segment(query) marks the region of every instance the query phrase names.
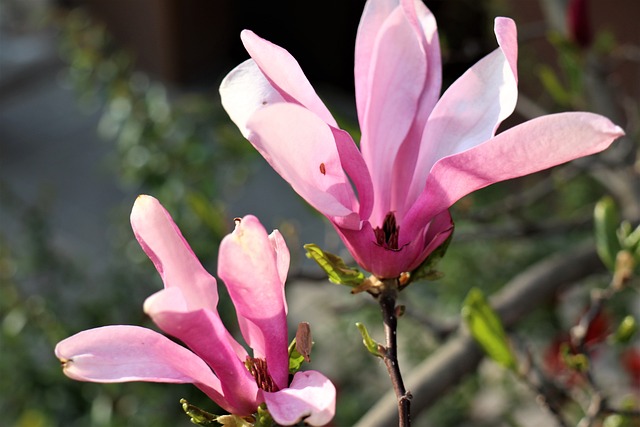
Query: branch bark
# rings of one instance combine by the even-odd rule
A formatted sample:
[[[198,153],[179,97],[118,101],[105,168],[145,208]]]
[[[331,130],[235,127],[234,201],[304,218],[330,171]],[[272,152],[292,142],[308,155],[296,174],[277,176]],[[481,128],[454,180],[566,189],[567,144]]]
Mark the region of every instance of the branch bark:
[[[397,283],[390,287],[386,287],[378,297],[382,313],[385,332],[386,344],[384,351],[384,361],[389,374],[397,401],[398,427],[409,427],[411,423],[410,418],[410,403],[411,395],[406,391],[399,365],[397,355],[397,320],[396,311]]]
[[[555,254],[535,264],[515,277],[499,292],[491,298],[492,305],[501,317],[506,328],[510,328],[554,295],[563,287],[604,269],[591,242],[590,242],[563,253]],[[467,375],[475,371],[484,354],[465,330],[461,328],[448,341],[429,357],[405,376],[407,388],[412,393],[412,418],[416,419],[419,414],[427,409],[445,394],[446,390],[456,385]],[[397,399],[394,392],[390,391],[374,404],[371,410],[360,419],[355,427],[388,427],[397,425]]]

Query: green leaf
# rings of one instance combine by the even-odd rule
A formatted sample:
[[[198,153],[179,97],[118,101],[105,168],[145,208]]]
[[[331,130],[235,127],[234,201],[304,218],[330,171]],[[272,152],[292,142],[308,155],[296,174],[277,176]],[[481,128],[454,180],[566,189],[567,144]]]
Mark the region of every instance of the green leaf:
[[[381,349],[385,348],[380,344],[372,339],[365,325],[357,321],[356,326],[361,334],[363,339],[363,343],[367,349],[370,353],[377,357],[384,357],[384,355],[381,350]]]
[[[271,427],[275,425],[274,421],[267,408],[264,403],[259,406],[257,411],[256,422],[254,427]]]
[[[616,205],[611,197],[606,196],[599,200],[596,205],[594,211],[594,221],[596,248],[599,256],[606,267],[614,272],[617,254],[621,249],[620,240],[618,236],[618,228],[620,224],[619,213]]]
[[[205,411],[189,403],[185,399],[181,399],[180,401],[183,411],[190,417],[190,421],[194,424],[202,426],[218,426],[218,416]]]
[[[581,353],[576,353],[572,352],[570,347],[568,343],[563,343],[560,347],[560,352],[562,359],[566,365],[566,366],[575,371],[584,373],[588,370],[589,366],[589,359],[585,354]]]
[[[246,419],[242,417],[235,415],[223,415],[217,417],[216,421],[223,427],[256,427],[258,424],[254,424],[253,420]]]
[[[300,354],[296,348],[296,339],[294,338],[290,344],[288,348],[289,360],[289,374],[294,374],[300,370],[303,362],[305,361],[304,355]]]
[[[630,342],[631,338],[638,332],[639,326],[635,318],[631,315],[627,315],[621,322],[616,331],[614,335],[614,340],[615,342],[624,344]]]
[[[320,267],[327,273],[329,279],[332,283],[355,287],[362,283],[365,279],[364,274],[355,268],[349,268],[340,257],[329,252],[325,252],[315,244],[307,244],[303,246],[307,252],[305,256],[317,262]]]
[[[490,358],[505,367],[512,370],[516,370],[516,360],[509,345],[505,331],[500,318],[490,306],[483,293],[479,289],[473,288],[470,291],[463,304],[462,312],[462,316],[470,331],[475,340],[479,343]]]
[[[623,249],[628,250],[632,254],[638,254],[640,250],[640,225],[633,229],[631,224],[627,221],[623,221],[618,230],[618,235],[620,243]]]

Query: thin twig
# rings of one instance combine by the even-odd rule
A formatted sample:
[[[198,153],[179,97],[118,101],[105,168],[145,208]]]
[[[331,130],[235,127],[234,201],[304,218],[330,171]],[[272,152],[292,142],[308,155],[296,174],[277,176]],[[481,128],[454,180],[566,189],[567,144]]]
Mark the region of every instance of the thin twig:
[[[598,393],[595,393],[592,397],[584,417],[579,421],[576,427],[592,427],[598,418],[604,403],[602,396]]]
[[[400,370],[397,355],[397,326],[396,303],[398,288],[397,279],[388,279],[383,281],[383,289],[377,298],[382,312],[385,334],[386,346],[383,352],[384,356],[383,358],[389,374],[397,400],[399,423],[399,427],[410,427],[410,404],[411,394],[406,391]]]
[[[544,376],[535,363],[533,355],[528,345],[518,339],[519,346],[527,362],[523,364],[517,373],[518,377],[529,389],[535,393],[537,404],[550,412],[560,427],[569,427],[562,414],[562,403],[567,397],[566,392]]]

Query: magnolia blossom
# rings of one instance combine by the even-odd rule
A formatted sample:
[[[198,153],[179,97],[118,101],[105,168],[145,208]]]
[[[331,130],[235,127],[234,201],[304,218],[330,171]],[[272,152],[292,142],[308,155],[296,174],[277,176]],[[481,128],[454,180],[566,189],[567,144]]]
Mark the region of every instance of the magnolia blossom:
[[[335,387],[325,376],[315,371],[297,372],[289,385],[288,344],[284,285],[289,265],[289,252],[280,233],[274,230],[269,236],[256,217],[247,216],[238,221],[234,232],[224,238],[220,245],[218,274],[225,284],[235,306],[242,335],[253,352],[252,356],[233,338],[223,324],[217,310],[218,296],[216,280],[201,265],[168,213],[157,200],[149,196],[139,196],[135,203],[131,215],[131,223],[136,237],[162,277],[164,289],[149,297],[144,304],[144,310],[163,331],[186,344],[188,349],[154,331],[142,327],[121,325],[102,327],[81,332],[58,343],[54,352],[63,363],[65,375],[77,380],[109,383],[114,382],[139,381],[176,383],[193,383],[224,409],[235,415],[246,416],[255,413],[259,405],[264,402],[275,421],[282,425],[291,425],[303,419],[311,425],[324,425],[332,419],[335,411]]]
[[[223,106],[244,135],[284,179],[309,203],[329,219],[356,260],[362,267],[381,278],[393,278],[418,267],[432,251],[442,244],[452,233],[453,225],[448,209],[463,196],[493,183],[525,175],[605,149],[624,132],[604,117],[589,113],[562,113],[537,118],[496,135],[499,124],[514,111],[517,97],[517,47],[516,26],[510,18],[496,18],[494,30],[499,47],[475,64],[441,95],[441,60],[436,22],[428,8],[418,0],[368,0],[358,28],[355,50],[355,96],[361,135],[359,149],[348,133],[341,129],[309,83],[295,59],[285,50],[246,30],[241,33],[241,39],[251,58],[238,66],[227,75],[220,88]]]

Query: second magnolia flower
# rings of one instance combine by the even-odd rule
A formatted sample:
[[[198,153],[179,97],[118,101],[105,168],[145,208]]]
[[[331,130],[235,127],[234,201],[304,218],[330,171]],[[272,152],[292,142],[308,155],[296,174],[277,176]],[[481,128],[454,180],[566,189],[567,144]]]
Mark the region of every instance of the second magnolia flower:
[[[290,384],[287,325],[284,286],[288,271],[290,255],[283,238],[277,230],[269,235],[257,219],[250,215],[238,220],[234,231],[222,240],[219,251],[218,274],[224,282],[235,307],[238,321],[244,340],[253,351],[252,355],[232,336],[222,322],[217,310],[218,299],[217,282],[201,265],[168,213],[157,200],[149,196],[139,196],[135,203],[131,215],[131,222],[136,238],[162,277],[165,288],[146,299],[143,309],[163,331],[185,343],[188,349],[147,328],[125,325],[106,326],[81,332],[58,343],[54,352],[63,363],[65,375],[77,380],[99,382],[140,381],[176,383],[193,383],[219,405],[233,415],[248,416],[256,412],[260,404],[265,403],[274,420],[281,425],[294,425],[302,419],[312,425],[324,425],[334,417],[336,392],[334,385],[321,373],[314,371],[296,372]]]
[[[228,74],[220,88],[223,106],[244,135],[284,179],[309,203],[329,219],[359,265],[380,278],[393,278],[417,268],[454,230],[448,209],[460,198],[487,185],[539,171],[607,148],[623,131],[604,117],[589,113],[564,113],[540,117],[495,135],[499,124],[514,111],[517,98],[517,39],[515,22],[507,18],[496,18],[494,30],[499,47],[477,63],[448,88],[441,98],[441,59],[435,18],[420,0],[368,0],[358,28],[355,50],[355,82],[357,111],[362,137],[358,148],[348,133],[339,128],[334,118],[312,88],[295,59],[285,50],[246,30],[240,36],[251,57]]]

